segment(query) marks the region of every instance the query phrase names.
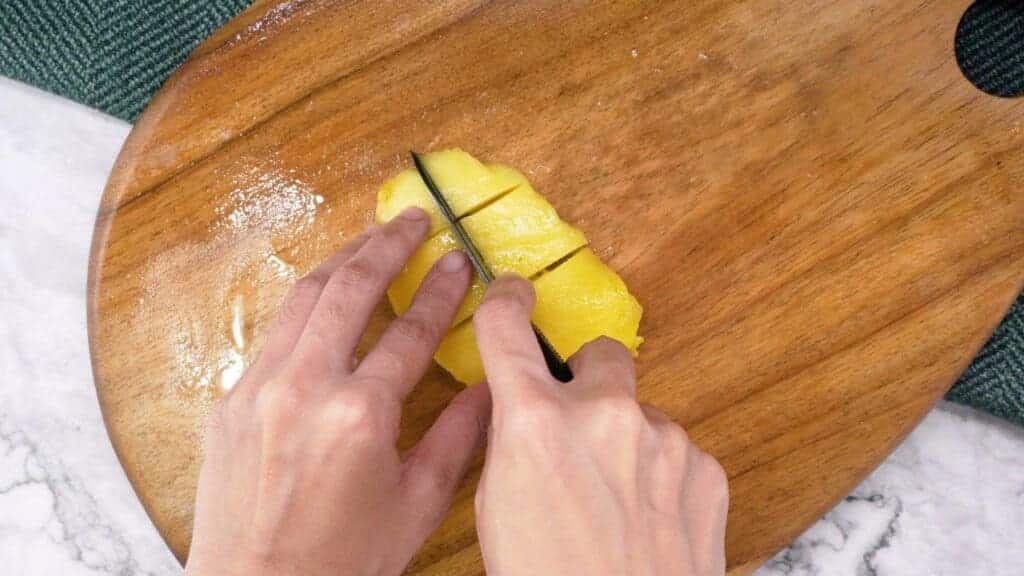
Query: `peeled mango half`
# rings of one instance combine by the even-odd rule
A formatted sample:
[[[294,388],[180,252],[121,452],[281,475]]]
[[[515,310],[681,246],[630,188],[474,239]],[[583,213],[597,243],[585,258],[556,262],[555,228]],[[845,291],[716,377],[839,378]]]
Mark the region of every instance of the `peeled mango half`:
[[[637,335],[642,309],[618,275],[608,267],[587,247],[587,241],[581,231],[561,220],[552,206],[535,190],[521,173],[503,165],[485,165],[458,148],[424,155],[425,166],[495,275],[511,272],[532,280],[538,300],[531,319],[564,359],[573,355],[582,345],[603,335],[622,342],[635,356],[642,339]],[[386,222],[411,205],[425,209],[432,218],[431,234],[387,291],[394,312],[401,315],[409,306],[418,287],[436,261],[449,251],[458,250],[458,244],[417,172],[411,168],[385,182],[377,194],[376,221]],[[485,292],[481,281],[475,276],[450,329],[435,355],[435,360],[459,382],[472,385],[485,379],[470,319]]]

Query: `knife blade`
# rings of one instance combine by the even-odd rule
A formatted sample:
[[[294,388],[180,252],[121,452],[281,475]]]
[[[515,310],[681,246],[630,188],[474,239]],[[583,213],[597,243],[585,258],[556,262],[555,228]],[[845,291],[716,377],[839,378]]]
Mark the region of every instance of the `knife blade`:
[[[412,150],[411,155],[417,171],[429,192],[440,209],[443,217],[453,232],[457,241],[471,263],[478,276],[486,287],[493,280],[494,276],[482,255],[442,194],[426,168],[420,155]],[[532,326],[550,373],[561,382],[567,382],[573,378],[571,370],[541,331],[536,326]]]

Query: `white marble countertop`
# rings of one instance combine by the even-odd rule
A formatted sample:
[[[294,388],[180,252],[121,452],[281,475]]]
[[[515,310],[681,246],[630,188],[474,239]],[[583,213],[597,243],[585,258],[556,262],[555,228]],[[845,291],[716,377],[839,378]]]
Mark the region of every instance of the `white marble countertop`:
[[[157,535],[126,480],[107,440],[92,383],[85,326],[85,281],[93,219],[105,177],[130,126],[70,102],[0,78],[0,319],[0,573],[8,575],[49,575],[178,574],[181,570]],[[973,411],[942,403],[888,460],[847,498],[759,572],[758,576],[795,575],[897,575],[1016,576],[1024,573],[1024,431]]]

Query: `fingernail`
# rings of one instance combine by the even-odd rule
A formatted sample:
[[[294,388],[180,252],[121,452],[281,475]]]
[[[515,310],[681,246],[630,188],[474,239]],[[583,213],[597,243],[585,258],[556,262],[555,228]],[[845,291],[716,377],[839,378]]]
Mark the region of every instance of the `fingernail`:
[[[466,256],[460,251],[456,250],[448,253],[440,261],[439,266],[442,271],[450,273],[459,271],[465,267],[466,263]]]
[[[398,216],[398,218],[411,221],[418,221],[426,219],[427,215],[425,211],[418,207],[409,207],[402,211]]]

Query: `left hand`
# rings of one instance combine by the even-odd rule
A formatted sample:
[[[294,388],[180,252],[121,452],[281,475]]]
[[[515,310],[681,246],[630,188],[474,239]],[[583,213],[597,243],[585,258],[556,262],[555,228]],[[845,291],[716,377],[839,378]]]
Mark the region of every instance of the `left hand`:
[[[471,273],[464,255],[456,251],[438,262],[423,283],[409,310],[390,325],[372,350],[359,362],[354,354],[373,311],[388,286],[429,232],[429,220],[424,212],[411,208],[395,219],[356,238],[308,276],[298,281],[285,301],[258,359],[212,414],[209,422],[205,461],[200,475],[191,552],[185,573],[193,576],[270,575],[398,575],[443,516],[488,425],[490,400],[486,384],[471,388],[458,395],[411,453],[402,456],[396,448],[403,399],[423,376],[464,295]]]

